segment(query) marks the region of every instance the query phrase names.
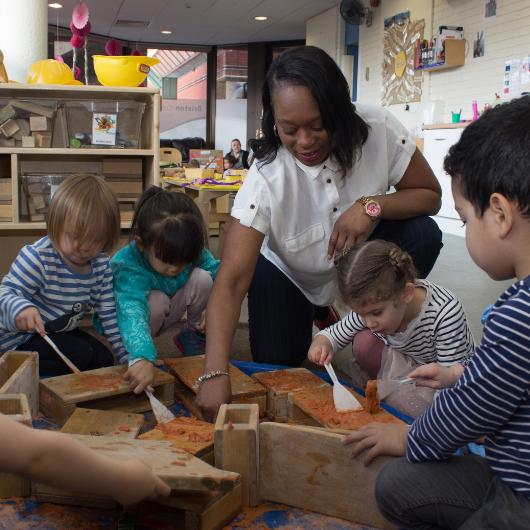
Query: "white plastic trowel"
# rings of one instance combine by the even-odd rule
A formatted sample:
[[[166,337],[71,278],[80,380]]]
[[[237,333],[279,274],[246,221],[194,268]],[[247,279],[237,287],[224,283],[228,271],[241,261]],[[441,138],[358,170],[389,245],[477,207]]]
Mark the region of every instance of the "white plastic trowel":
[[[346,389],[339,381],[331,364],[323,364],[333,382],[333,396],[335,408],[339,412],[346,412],[350,411],[361,410],[363,407],[353,394]]]
[[[147,390],[144,390],[149,399],[152,410],[156,419],[157,423],[167,423],[171,421],[175,418],[174,414],[162,403],[155,397],[153,393]]]

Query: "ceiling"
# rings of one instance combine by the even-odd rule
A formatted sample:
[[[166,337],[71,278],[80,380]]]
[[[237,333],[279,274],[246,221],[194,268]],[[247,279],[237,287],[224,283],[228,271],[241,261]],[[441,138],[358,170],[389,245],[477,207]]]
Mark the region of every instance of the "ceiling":
[[[92,33],[135,42],[145,42],[169,44],[214,45],[254,42],[304,39],[308,19],[338,4],[338,0],[85,0],[89,8]],[[78,0],[55,0],[63,5],[62,9],[48,8],[49,24],[69,28],[72,11]],[[115,24],[119,21],[140,21],[148,24],[144,27],[125,27]],[[267,16],[268,20],[260,22],[253,19],[259,15]],[[162,35],[160,30],[172,30],[172,35]]]

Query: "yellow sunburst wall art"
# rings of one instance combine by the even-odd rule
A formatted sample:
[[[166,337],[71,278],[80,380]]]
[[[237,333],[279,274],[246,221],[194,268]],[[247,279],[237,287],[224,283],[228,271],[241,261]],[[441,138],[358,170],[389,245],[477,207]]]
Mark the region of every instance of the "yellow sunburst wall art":
[[[384,49],[383,72],[382,103],[384,106],[397,104],[421,101],[421,71],[414,71],[415,44],[418,39],[423,41],[424,20],[410,21],[403,24],[394,23],[384,31]]]

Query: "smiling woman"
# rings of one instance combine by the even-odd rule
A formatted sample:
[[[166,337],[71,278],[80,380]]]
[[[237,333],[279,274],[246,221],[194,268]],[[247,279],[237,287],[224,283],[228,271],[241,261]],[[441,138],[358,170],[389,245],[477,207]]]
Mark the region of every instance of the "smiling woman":
[[[306,46],[287,50],[272,63],[263,90],[263,137],[251,144],[256,159],[235,201],[232,215],[238,222],[232,223],[226,242],[222,264],[208,305],[206,371],[226,370],[232,337],[237,323],[241,302],[248,289],[251,351],[255,361],[289,365],[301,364],[311,342],[313,319],[323,320],[336,295],[336,273],[332,257],[369,238],[391,240],[410,253],[422,278],[430,271],[441,247],[441,232],[429,216],[438,212],[441,188],[408,132],[389,112],[377,107],[351,104],[346,80],[335,62],[322,49]],[[229,380],[215,377],[202,384],[197,400],[209,416],[215,415],[218,406],[230,398]],[[397,191],[387,194],[391,186]]]

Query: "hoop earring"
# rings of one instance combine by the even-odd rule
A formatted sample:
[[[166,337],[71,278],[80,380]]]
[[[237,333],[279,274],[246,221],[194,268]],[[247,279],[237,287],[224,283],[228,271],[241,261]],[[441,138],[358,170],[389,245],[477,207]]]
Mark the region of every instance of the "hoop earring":
[[[273,131],[275,135],[275,136],[279,137],[279,136],[276,124],[275,123],[273,127]]]

